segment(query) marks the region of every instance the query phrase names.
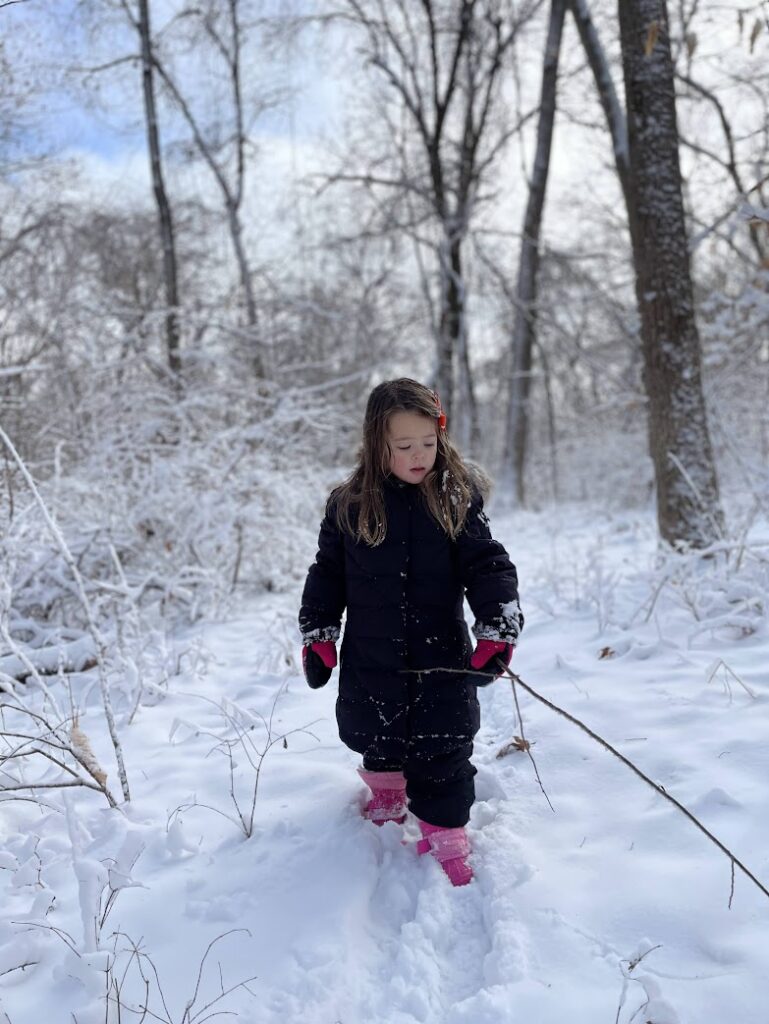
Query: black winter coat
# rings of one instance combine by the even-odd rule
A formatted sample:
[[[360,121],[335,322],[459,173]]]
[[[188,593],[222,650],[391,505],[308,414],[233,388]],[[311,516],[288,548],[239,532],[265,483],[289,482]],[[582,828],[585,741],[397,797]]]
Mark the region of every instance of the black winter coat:
[[[427,758],[443,755],[471,740],[479,726],[478,703],[472,677],[441,671],[420,675],[418,669],[468,669],[472,648],[462,608],[465,594],[475,617],[474,636],[516,643],[523,621],[518,602],[516,570],[502,545],[492,538],[480,495],[472,501],[462,533],[453,542],[432,517],[418,487],[389,476],[384,487],[387,521],[386,538],[374,548],[339,531],[330,502],[320,529],[319,550],[304,587],[299,621],[304,643],[338,639],[344,609],[347,617],[341,653],[337,715],[341,738],[350,748],[392,764],[403,763],[407,750]]]

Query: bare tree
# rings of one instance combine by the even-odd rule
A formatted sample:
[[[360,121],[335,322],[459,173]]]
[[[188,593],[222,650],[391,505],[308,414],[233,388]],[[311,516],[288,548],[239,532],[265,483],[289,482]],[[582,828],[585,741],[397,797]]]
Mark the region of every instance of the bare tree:
[[[498,159],[515,129],[501,116],[500,91],[505,63],[519,29],[541,4],[541,0],[531,0],[517,8],[507,0],[402,0],[386,5],[376,0],[336,0],[335,14],[363,32],[365,58],[378,74],[386,91],[378,113],[390,137],[386,153],[367,156],[367,171],[336,175],[333,180],[360,183],[374,195],[388,194],[387,227],[408,232],[434,255],[438,283],[434,327],[436,356],[433,379],[449,415],[459,407],[462,413],[458,429],[465,442],[477,440],[475,397],[469,361],[468,320],[468,288],[463,247]]]
[[[531,384],[532,357],[536,334],[537,293],[540,251],[539,242],[548,176],[555,115],[559,58],[567,0],[552,0],[544,55],[536,149],[523,225],[515,302],[515,312],[512,336],[512,370],[508,411],[505,468],[512,481],[516,499],[521,504],[524,500],[524,472],[528,419],[528,406]]]
[[[699,340],[695,318],[681,184],[673,68],[665,0],[619,0],[619,18],[628,121],[631,191],[631,233],[644,358],[644,381],[648,399],[648,423],[650,450],[655,469],[658,520],[661,536],[670,543],[682,542],[705,548],[722,534],[723,521],[702,389]]]
[[[759,93],[763,107],[763,131],[749,132],[749,141],[763,133],[764,139],[763,153],[754,151],[746,160],[740,156],[740,143],[745,142],[734,129],[732,117],[727,104],[718,94],[718,89],[704,84],[694,67],[694,54],[696,50],[696,34],[689,32],[686,37],[687,67],[685,71],[676,70],[675,77],[681,88],[680,98],[695,104],[704,104],[715,114],[723,141],[721,151],[714,145],[701,141],[694,136],[682,136],[680,143],[700,158],[719,168],[733,188],[732,196],[727,193],[726,218],[730,219],[734,212],[753,198],[764,204],[768,201],[763,188],[769,179],[763,175],[756,181],[746,180],[746,172],[752,174],[766,162],[766,134],[769,127],[769,114],[765,91],[766,81],[752,80],[748,84],[735,81],[733,85],[749,84],[749,90]],[[756,222],[748,221],[748,237],[753,255],[759,266],[766,266],[769,253],[766,237]],[[710,234],[714,227],[708,223],[702,235]],[[737,95],[744,101],[744,88],[737,88]],[[725,219],[721,214],[716,220],[716,226]],[[742,256],[741,250],[733,245],[732,249]]]
[[[264,373],[257,334],[258,316],[252,269],[243,236],[242,207],[247,166],[246,153],[247,148],[246,113],[243,87],[242,56],[245,32],[241,12],[242,0],[201,0],[182,9],[177,16],[178,22],[195,23],[225,70],[230,108],[229,125],[220,108],[207,122],[199,115],[174,74],[172,68],[156,48],[151,52],[154,66],[168,93],[188,126],[196,152],[210,170],[221,196],[241,286],[250,341],[252,364],[258,377]],[[261,109],[265,109],[269,101],[262,96]]]

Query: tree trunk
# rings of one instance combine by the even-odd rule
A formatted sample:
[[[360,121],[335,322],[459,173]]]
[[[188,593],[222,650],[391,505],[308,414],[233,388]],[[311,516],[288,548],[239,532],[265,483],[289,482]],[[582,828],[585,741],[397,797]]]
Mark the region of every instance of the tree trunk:
[[[631,232],[644,360],[644,383],[648,398],[649,446],[655,469],[658,522],[661,536],[670,543],[683,542],[698,548],[706,546],[722,536],[723,520],[702,388],[699,339],[695,318],[682,195],[672,60],[665,0],[618,0],[628,125],[631,184]]]
[[[505,474],[518,503],[522,504],[525,499],[524,475],[528,428],[528,410],[531,385],[532,353],[536,335],[536,311],[539,262],[539,242],[549,168],[556,104],[558,68],[566,4],[566,0],[552,0],[543,66],[536,152],[523,226],[516,293],[516,305],[512,339],[512,373],[507,422]]]
[[[545,393],[548,425],[548,437],[550,452],[551,497],[554,503],[558,503],[560,495],[559,490],[558,455],[558,449],[555,410],[555,404],[552,386],[552,378],[547,351],[538,343],[537,347],[543,370],[543,384]]]
[[[440,396],[447,419],[453,420],[456,409],[454,398],[459,337],[464,313],[464,297],[461,274],[461,251],[459,241],[447,230],[439,251],[440,275],[440,303],[438,341],[436,357],[435,388]]]
[[[480,456],[481,437],[477,403],[469,356],[469,340],[467,330],[468,321],[466,312],[463,312],[463,327],[460,335],[459,350],[459,395],[462,406],[462,423],[463,427],[462,444],[472,457]]]
[[[461,238],[455,235],[447,241],[448,259],[448,276],[442,298],[442,320],[447,336],[444,343],[446,352],[451,351],[452,382],[456,382],[450,402],[454,415],[454,434],[462,450],[477,454],[479,435],[477,408],[469,358],[468,321],[466,303],[466,291],[462,265]]]
[[[180,342],[178,311],[179,306],[177,264],[173,219],[164,183],[154,89],[153,62],[150,25],[149,0],[139,0],[139,15],[138,28],[140,36],[144,103],[148,145],[154,194],[158,212],[158,220],[162,246],[166,305],[167,309],[165,321],[168,366],[178,380],[181,367],[179,350]]]
[[[232,203],[226,198],[228,221],[232,241],[245,301],[247,325],[249,329],[252,364],[255,376],[259,378],[264,377],[264,366],[261,354],[258,332],[258,320],[257,307],[252,278],[251,270],[243,242],[241,222],[239,208]]]

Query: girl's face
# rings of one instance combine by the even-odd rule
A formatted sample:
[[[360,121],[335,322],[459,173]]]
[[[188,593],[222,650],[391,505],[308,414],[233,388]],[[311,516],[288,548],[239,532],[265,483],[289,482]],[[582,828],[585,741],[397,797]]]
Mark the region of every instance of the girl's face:
[[[420,483],[432,468],[435,462],[437,453],[437,433],[436,422],[433,418],[419,413],[407,411],[399,411],[390,415],[387,426],[387,436],[390,453],[389,469],[392,474],[402,481],[414,484]]]

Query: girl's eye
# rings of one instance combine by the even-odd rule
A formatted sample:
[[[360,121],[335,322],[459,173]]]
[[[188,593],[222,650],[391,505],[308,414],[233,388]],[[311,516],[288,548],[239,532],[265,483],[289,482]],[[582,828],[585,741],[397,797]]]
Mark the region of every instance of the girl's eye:
[[[410,446],[409,445],[402,447],[403,446],[398,446],[398,450],[403,451],[408,451],[410,448]]]
[[[431,448],[435,447],[435,442],[426,442],[424,447]]]

